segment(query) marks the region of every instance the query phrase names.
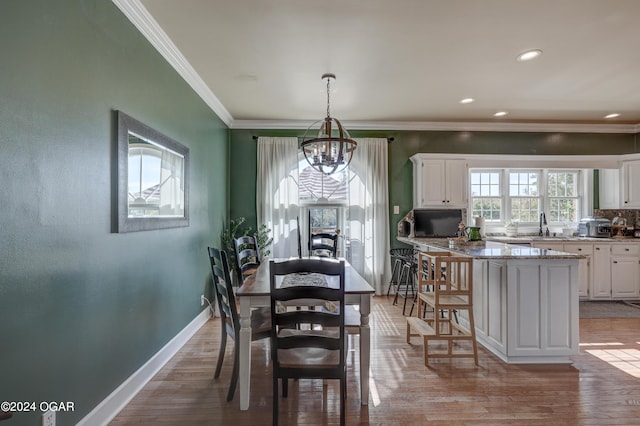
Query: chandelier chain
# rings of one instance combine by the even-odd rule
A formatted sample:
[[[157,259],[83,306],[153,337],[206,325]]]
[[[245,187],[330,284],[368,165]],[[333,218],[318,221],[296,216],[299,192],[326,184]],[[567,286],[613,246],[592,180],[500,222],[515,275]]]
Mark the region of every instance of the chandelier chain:
[[[331,78],[329,77],[327,77],[327,117],[330,117],[330,82]]]

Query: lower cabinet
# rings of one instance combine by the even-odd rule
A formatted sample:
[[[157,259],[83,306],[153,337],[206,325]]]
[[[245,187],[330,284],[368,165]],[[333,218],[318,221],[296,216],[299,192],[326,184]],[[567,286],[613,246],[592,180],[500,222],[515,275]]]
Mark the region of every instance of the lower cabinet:
[[[592,275],[591,259],[593,254],[593,244],[575,243],[566,243],[541,241],[532,243],[533,247],[541,248],[558,251],[576,254],[580,254],[585,256],[585,258],[579,260],[578,273],[579,277],[578,282],[578,292],[579,298],[584,299],[589,298],[589,289],[591,285]]]
[[[635,244],[612,244],[611,249],[611,297],[615,299],[630,298],[637,299],[640,295],[640,257],[639,246]]]
[[[611,242],[595,243],[553,242],[541,241],[532,243],[532,247],[544,248],[553,250],[585,255],[587,257],[579,262],[579,297],[583,299],[587,298],[596,300],[627,299],[640,299],[640,243],[625,243]]]
[[[611,288],[612,279],[611,270],[611,244],[594,244],[594,248],[592,260],[592,268],[593,272],[592,277],[592,283],[590,295],[590,299],[609,299],[612,297]]]

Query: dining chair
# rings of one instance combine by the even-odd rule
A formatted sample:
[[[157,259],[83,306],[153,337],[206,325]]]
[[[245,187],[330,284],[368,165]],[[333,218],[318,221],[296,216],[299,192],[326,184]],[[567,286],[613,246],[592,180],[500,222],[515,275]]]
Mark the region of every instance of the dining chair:
[[[239,353],[238,349],[240,324],[226,252],[208,246],[208,251],[210,260],[217,303],[220,312],[221,328],[220,348],[214,377],[219,378],[224,358],[226,347],[227,335],[234,339],[233,364],[232,375],[226,401],[233,401],[239,373]],[[258,308],[251,311],[251,340],[255,341],[269,337],[271,332],[271,317],[269,308]]]
[[[283,397],[288,397],[288,379],[337,379],[340,383],[340,424],[345,425],[346,371],[346,342],[344,306],[345,265],[343,260],[308,258],[304,258],[270,263],[270,288],[272,317],[271,326],[271,355],[273,371],[273,426],[278,424],[279,379],[281,380]],[[278,309],[277,306],[294,303],[300,301],[301,310],[290,310]],[[311,300],[326,307],[330,306],[335,309],[313,310],[308,306]],[[320,325],[322,329],[313,328],[312,325]]]
[[[312,256],[329,257],[336,258],[337,254],[337,245],[339,233],[331,233],[323,232],[321,233],[312,233],[309,238],[309,255]]]
[[[257,239],[253,236],[242,236],[234,239],[234,247],[236,262],[236,269],[239,285],[243,284],[246,278],[254,274],[260,264],[259,249]]]

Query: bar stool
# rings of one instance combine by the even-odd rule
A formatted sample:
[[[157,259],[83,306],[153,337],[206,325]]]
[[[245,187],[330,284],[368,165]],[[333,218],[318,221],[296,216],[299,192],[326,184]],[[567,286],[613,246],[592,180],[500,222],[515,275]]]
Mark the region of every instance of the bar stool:
[[[395,306],[398,301],[398,297],[404,297],[403,306],[403,315],[406,314],[407,301],[408,297],[415,298],[416,290],[416,283],[417,263],[416,258],[417,250],[411,249],[406,255],[402,257],[402,262],[400,266],[400,273],[398,279],[398,283],[393,303]]]
[[[415,255],[415,250],[411,248],[394,248],[389,251],[391,259],[391,262],[393,266],[388,288],[387,292],[387,296],[389,296],[393,287],[394,293],[397,294],[399,289],[398,289],[401,279],[402,266],[406,261],[407,258]],[[397,299],[394,297],[394,305]]]

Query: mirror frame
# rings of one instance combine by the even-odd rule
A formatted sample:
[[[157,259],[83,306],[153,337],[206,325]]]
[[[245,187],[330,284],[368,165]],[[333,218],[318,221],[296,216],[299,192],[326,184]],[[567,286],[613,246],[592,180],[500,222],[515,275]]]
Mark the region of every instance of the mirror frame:
[[[118,225],[113,227],[116,232],[121,233],[163,229],[189,226],[189,149],[185,146],[120,111],[115,111],[117,115],[117,205],[115,217]],[[129,136],[130,132],[160,145],[178,153],[184,157],[184,217],[128,217],[128,172],[129,150]]]

